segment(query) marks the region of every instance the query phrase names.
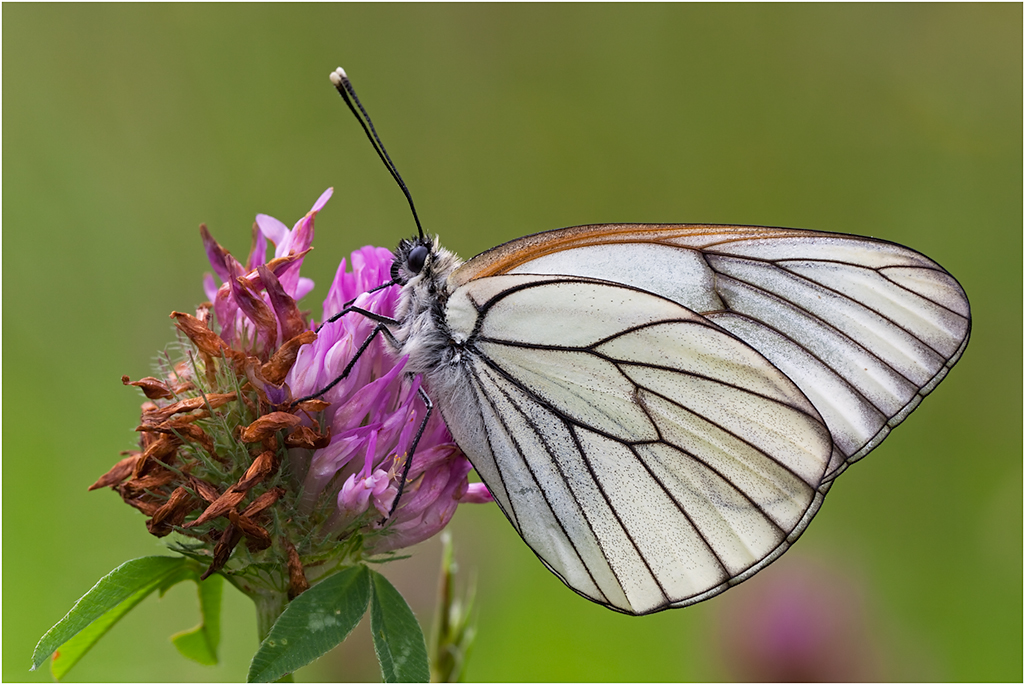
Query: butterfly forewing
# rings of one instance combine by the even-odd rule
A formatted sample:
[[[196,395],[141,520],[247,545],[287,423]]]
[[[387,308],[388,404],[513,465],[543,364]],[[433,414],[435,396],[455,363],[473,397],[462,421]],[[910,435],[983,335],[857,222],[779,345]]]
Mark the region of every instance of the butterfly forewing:
[[[753,348],[684,306],[636,288],[580,278],[502,276],[472,280],[453,294],[447,313],[465,329],[452,332],[469,340],[461,368],[470,391],[456,407],[444,396],[436,399],[457,440],[523,538],[556,574],[582,595],[625,612],[642,613],[688,603],[725,588],[799,534],[833,453],[832,439],[819,414],[799,389]]]
[[[827,480],[873,448],[920,403],[959,358],[967,343],[970,325],[968,301],[958,283],[938,265],[913,250],[887,242],[859,237],[800,230],[745,226],[625,224],[575,227],[533,235],[495,248],[466,263],[452,277],[459,284],[496,274],[558,274],[596,278],[637,287],[673,300],[738,336],[789,377],[811,402],[829,428],[836,447]]]

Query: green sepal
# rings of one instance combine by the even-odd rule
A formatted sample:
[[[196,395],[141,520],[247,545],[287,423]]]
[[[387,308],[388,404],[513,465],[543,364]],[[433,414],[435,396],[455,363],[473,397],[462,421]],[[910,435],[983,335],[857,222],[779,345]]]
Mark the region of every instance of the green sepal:
[[[102,578],[84,595],[75,604],[70,611],[41,638],[33,653],[32,670],[37,669],[52,653],[57,652],[51,664],[51,672],[58,681],[129,611],[143,599],[155,590],[164,589],[195,574],[194,563],[182,557],[153,556],[131,560],[119,566]]]
[[[359,565],[345,569],[327,578],[303,593],[289,603],[271,628],[252,661],[247,678],[247,682],[267,682],[274,681],[312,662],[343,641],[357,625],[366,611],[370,597],[370,573],[365,566]]]
[[[381,668],[384,682],[429,682],[430,676],[426,645],[422,630],[414,614],[402,596],[384,576],[371,570],[371,626],[375,649]]]
[[[202,581],[196,577],[200,608],[201,620],[200,624],[192,629],[180,632],[171,636],[171,641],[182,655],[203,665],[216,665],[218,661],[217,650],[220,638],[220,624],[221,602],[223,590],[223,578],[217,573]]]

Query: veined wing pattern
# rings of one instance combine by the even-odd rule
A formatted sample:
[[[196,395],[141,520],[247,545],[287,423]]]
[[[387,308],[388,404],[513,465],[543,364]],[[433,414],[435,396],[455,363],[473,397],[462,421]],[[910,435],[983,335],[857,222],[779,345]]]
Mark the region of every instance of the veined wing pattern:
[[[441,406],[446,419],[460,412],[461,420],[449,422],[459,443],[519,533],[550,569],[582,595],[621,611],[637,614],[697,602],[746,578],[778,556],[800,534],[822,501],[820,488],[832,451],[832,439],[818,412],[793,382],[744,342],[681,305],[633,287],[576,278],[500,276],[475,280],[462,288],[477,313],[463,363],[474,409]]]

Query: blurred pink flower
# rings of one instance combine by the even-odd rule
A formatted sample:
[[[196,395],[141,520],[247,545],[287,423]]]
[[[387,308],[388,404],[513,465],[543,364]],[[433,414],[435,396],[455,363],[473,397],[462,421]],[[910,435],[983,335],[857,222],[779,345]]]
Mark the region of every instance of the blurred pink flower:
[[[845,574],[799,557],[791,557],[759,574],[717,601],[718,627],[714,638],[719,659],[732,680],[753,682],[842,682],[878,680],[881,668],[880,652],[867,617],[865,597],[859,586]]]

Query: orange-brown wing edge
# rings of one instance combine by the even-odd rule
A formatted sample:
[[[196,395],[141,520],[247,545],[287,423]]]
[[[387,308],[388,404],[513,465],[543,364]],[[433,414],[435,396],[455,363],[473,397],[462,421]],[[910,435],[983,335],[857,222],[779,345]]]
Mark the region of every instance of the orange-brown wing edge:
[[[708,224],[638,224],[590,224],[540,232],[507,242],[481,253],[464,263],[450,276],[450,285],[453,289],[475,279],[507,273],[522,264],[548,254],[589,245],[640,242],[655,243],[700,249],[737,240],[804,235],[821,235],[825,232],[798,229],[758,226]]]

